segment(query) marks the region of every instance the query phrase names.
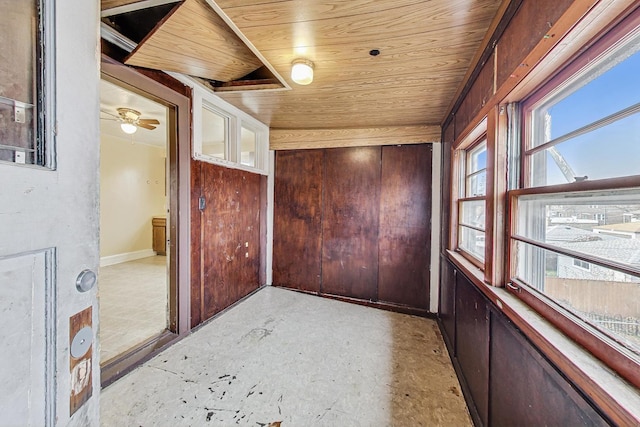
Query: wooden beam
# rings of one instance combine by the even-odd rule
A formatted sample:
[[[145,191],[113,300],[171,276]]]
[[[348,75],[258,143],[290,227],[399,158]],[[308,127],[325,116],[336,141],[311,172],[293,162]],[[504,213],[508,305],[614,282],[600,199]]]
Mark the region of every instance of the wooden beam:
[[[441,136],[441,129],[439,125],[429,125],[425,126],[409,126],[361,128],[325,129],[270,129],[270,150],[329,148],[367,146],[399,145],[440,142]]]

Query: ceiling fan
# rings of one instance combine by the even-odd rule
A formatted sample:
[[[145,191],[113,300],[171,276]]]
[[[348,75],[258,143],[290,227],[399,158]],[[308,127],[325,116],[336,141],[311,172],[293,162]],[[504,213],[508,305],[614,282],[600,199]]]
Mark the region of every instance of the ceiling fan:
[[[118,116],[107,111],[101,111],[107,114],[116,118],[115,119],[121,122],[120,124],[122,131],[128,134],[132,134],[136,132],[138,127],[150,130],[154,130],[160,123],[157,119],[145,119],[141,118],[141,114],[139,111],[129,108],[121,107],[116,109]]]

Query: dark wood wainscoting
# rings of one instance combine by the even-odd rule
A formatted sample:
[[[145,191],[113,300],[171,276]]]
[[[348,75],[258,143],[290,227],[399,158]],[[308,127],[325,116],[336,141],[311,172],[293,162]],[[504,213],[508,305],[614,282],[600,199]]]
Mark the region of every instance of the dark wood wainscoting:
[[[264,264],[264,243],[266,207],[266,176],[198,161],[193,161],[192,166],[192,308],[192,326],[198,325],[260,287],[261,268]],[[202,196],[204,200],[205,208],[199,209],[199,200]]]
[[[552,426],[598,426],[611,424],[579,390],[577,386],[566,379],[522,333],[519,329],[494,306],[460,270],[444,257],[442,264],[440,313],[441,328],[475,424],[481,426],[547,425]]]
[[[432,148],[430,144],[415,145],[280,151],[276,152],[273,285],[330,296],[353,298],[389,306],[408,307],[426,313],[429,305],[429,287]]]

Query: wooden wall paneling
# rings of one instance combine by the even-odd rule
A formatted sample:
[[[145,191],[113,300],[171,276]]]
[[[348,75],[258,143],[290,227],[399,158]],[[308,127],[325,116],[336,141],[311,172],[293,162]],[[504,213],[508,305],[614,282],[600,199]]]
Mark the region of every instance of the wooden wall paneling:
[[[460,366],[466,389],[470,395],[472,402],[467,401],[472,416],[476,424],[488,426],[489,384],[489,353],[490,331],[490,313],[486,300],[469,280],[459,272],[456,276],[455,303],[455,327],[456,359]]]
[[[520,334],[513,324],[500,314],[492,312],[491,333],[491,363],[490,392],[491,399],[490,414],[491,424],[498,426],[520,425],[577,426],[603,426],[609,424],[561,374]]]
[[[494,53],[489,58],[482,68],[476,79],[464,100],[461,104],[455,116],[456,123],[454,128],[457,130],[456,139],[460,136],[460,132],[464,131],[474,118],[492,97],[494,93],[494,74],[495,60]]]
[[[240,170],[227,168],[202,162],[202,194],[206,201],[206,206],[201,216],[202,284],[202,320],[209,318],[259,287],[260,249],[260,221],[259,217],[260,189],[261,179],[259,175]]]
[[[322,243],[322,203],[324,150],[319,150],[276,151],[275,176],[273,275],[273,285],[319,293],[321,281]]]
[[[376,301],[377,295],[378,269],[378,228],[380,203],[381,147],[363,147],[325,150],[324,196],[324,215],[322,223],[323,242],[322,257],[322,284],[321,291],[325,293]]]
[[[442,327],[443,337],[447,345],[449,351],[452,358],[456,356],[455,343],[455,300],[456,278],[457,271],[453,265],[445,255],[440,255],[440,275],[439,298],[439,305],[438,314]]]
[[[238,228],[239,237],[238,242],[241,246],[237,268],[235,272],[236,277],[235,296],[234,302],[244,297],[258,288],[260,284],[260,223],[261,181],[262,175],[240,171],[236,171],[240,178],[240,193],[238,194],[240,203],[240,211],[239,218],[242,226]]]
[[[428,144],[420,145],[392,146],[382,147],[382,166],[380,186],[379,255],[378,300],[425,309],[429,308],[430,267],[431,179],[432,146]]]
[[[502,86],[510,77],[513,72],[519,67],[527,68],[536,64],[527,64],[522,62],[526,57],[547,33],[562,15],[574,2],[570,0],[541,0],[537,1],[524,1],[499,40],[498,45],[498,66],[496,79],[498,87]]]
[[[202,214],[199,208],[199,198],[201,195],[201,178],[202,172],[201,168],[202,162],[191,160],[191,222],[190,226],[191,240],[191,258],[190,262],[191,274],[190,305],[191,303],[191,327],[193,328],[202,322],[202,269],[201,258],[202,254],[201,243],[201,230]]]
[[[206,206],[202,214],[202,241],[201,246],[203,253],[202,259],[203,281],[203,320],[207,319],[231,304],[235,296],[232,279],[236,270],[235,266],[239,261],[241,246],[238,240],[240,223],[239,183],[234,170],[226,169],[219,166],[202,162],[202,193],[206,201]]]
[[[410,144],[419,144],[427,142],[436,142],[440,141],[441,130],[439,126],[395,126],[391,127],[359,128],[337,129],[270,129],[270,149],[274,150],[332,148],[353,147],[387,145]]]

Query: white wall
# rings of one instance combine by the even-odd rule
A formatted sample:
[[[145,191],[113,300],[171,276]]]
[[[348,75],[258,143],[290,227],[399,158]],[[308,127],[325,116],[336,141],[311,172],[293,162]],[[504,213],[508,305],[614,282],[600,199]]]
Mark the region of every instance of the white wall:
[[[101,139],[100,190],[100,254],[101,258],[152,250],[152,216],[166,216],[165,178],[165,149],[134,143],[126,139],[102,134]]]

